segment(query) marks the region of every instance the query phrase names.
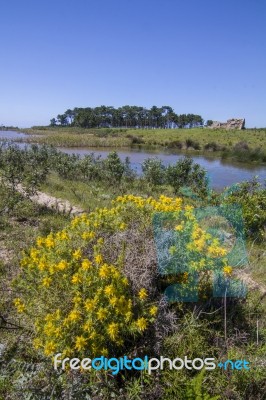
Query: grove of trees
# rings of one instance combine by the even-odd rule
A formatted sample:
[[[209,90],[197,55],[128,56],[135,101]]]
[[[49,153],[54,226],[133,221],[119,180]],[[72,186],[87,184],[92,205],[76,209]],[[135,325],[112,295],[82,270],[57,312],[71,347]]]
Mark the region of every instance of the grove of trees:
[[[68,109],[62,114],[58,114],[57,118],[53,118],[50,120],[51,126],[73,126],[87,128],[127,128],[154,129],[159,128],[166,129],[202,126],[204,122],[202,117],[200,115],[190,114],[176,114],[172,107],[168,106],[156,107],[158,106],[153,106],[149,109],[139,106],[131,106],[127,105],[117,108],[110,106],[106,106],[102,105],[102,106],[92,108],[92,107]]]

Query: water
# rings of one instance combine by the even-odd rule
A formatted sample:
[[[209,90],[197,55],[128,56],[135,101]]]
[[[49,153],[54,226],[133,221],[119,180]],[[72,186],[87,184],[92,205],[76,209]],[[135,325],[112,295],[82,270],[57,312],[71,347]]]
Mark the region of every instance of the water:
[[[210,157],[197,155],[191,157],[194,161],[206,169],[210,180],[210,183],[213,188],[220,189],[242,181],[251,180],[254,176],[258,176],[260,182],[263,183],[266,179],[266,167],[264,166],[253,165],[248,163],[240,163],[218,159],[210,156]],[[127,150],[118,150],[117,152],[120,158],[124,161],[128,157],[130,158],[131,166],[139,175],[141,172],[141,165],[144,160],[148,158],[160,158],[165,166],[176,163],[179,159],[183,157],[185,153],[176,153],[169,151],[165,151],[159,150],[155,151],[143,149],[129,149]],[[95,155],[99,155],[105,159],[110,151],[114,151],[113,147],[109,149],[85,148],[61,148],[60,150],[68,154],[79,154],[80,156],[84,156],[93,152]]]
[[[25,138],[29,137],[26,134],[14,131],[1,131],[0,129],[0,140],[11,140],[13,141],[17,139]]]
[[[216,189],[221,189],[226,186],[230,186],[238,182],[250,180],[255,176],[258,176],[259,181],[264,183],[266,179],[266,167],[247,163],[238,163],[236,162],[218,159],[211,155],[207,157],[208,156],[193,155],[192,157],[194,161],[206,169],[209,177],[211,186]],[[185,154],[164,150],[150,150],[134,148],[136,149],[118,150],[117,152],[120,158],[124,161],[128,157],[130,158],[131,166],[139,175],[141,172],[141,165],[144,160],[148,158],[155,157],[160,158],[165,165],[175,164]],[[78,154],[82,156],[93,153],[104,158],[107,157],[108,153],[115,150],[112,148],[107,148],[103,149],[95,148],[60,148],[59,150],[69,154]],[[0,131],[0,141],[8,139],[14,141],[28,136],[25,134],[13,131]],[[19,147],[24,147],[25,143],[19,143]]]

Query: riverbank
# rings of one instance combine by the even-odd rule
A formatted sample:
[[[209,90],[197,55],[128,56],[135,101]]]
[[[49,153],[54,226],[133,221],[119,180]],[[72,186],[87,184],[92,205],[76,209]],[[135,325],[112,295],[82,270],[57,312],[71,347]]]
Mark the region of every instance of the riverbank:
[[[263,164],[266,163],[266,129],[253,129],[226,131],[221,129],[213,130],[206,128],[178,129],[144,129],[88,129],[72,127],[39,127],[35,128],[19,130],[29,137],[18,139],[23,142],[46,144],[58,147],[74,147],[79,148],[83,147],[102,148],[106,147],[119,149],[124,148],[137,148],[149,150],[153,149],[177,151],[193,155],[214,155],[218,158],[227,159],[243,162],[259,163]]]

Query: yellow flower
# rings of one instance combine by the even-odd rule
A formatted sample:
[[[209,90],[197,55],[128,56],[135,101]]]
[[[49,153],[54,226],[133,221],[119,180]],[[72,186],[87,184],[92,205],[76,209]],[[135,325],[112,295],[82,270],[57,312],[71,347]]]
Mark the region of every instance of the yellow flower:
[[[65,270],[66,269],[68,265],[66,261],[65,260],[61,260],[57,265],[57,269],[61,270]]]
[[[54,330],[54,334],[56,338],[61,338],[62,336],[62,329],[63,328],[59,327],[55,329]]]
[[[95,233],[91,231],[87,232],[83,232],[82,235],[82,239],[86,240],[89,239],[93,239],[95,237]]]
[[[87,339],[82,336],[78,336],[77,338],[76,336],[75,348],[79,351],[81,351],[86,345]]]
[[[97,302],[93,299],[87,299],[85,302],[85,307],[86,311],[90,312],[90,311],[94,310],[96,303]]]
[[[113,285],[109,285],[104,288],[104,293],[108,296],[110,296],[114,294],[115,293],[115,289]]]
[[[182,224],[178,224],[180,225],[175,226],[175,230],[178,231],[183,231],[184,227],[184,225]]]
[[[91,320],[88,320],[88,322],[87,320],[83,326],[84,331],[86,331],[90,332],[92,330],[93,326],[93,324]]]
[[[81,266],[83,270],[87,270],[91,268],[92,266],[91,260],[90,262],[88,259],[84,259],[82,262]]]
[[[105,264],[101,266],[99,270],[99,276],[102,278],[107,278],[109,276],[110,272],[110,270],[107,264]]]
[[[98,254],[97,254],[94,259],[96,260],[94,261],[98,264],[102,263],[103,262],[103,258],[102,255]]]
[[[74,310],[71,311],[68,317],[69,320],[73,322],[76,321],[78,321],[79,320],[81,316],[79,311],[74,309]]]
[[[101,308],[97,311],[96,316],[97,314],[97,319],[101,321],[105,319],[107,317],[108,313],[106,309],[102,308]]]
[[[133,313],[131,311],[127,311],[125,314],[125,318],[126,322],[128,322],[132,319]]]
[[[73,257],[76,261],[77,260],[81,258],[81,249],[78,249],[74,251],[73,253]]]
[[[156,306],[152,306],[151,308],[150,306],[149,314],[154,317],[154,315],[155,317],[158,311],[158,307]]]
[[[45,287],[49,287],[52,281],[52,279],[48,277],[45,277],[42,281],[42,285]]]
[[[116,339],[118,333],[118,329],[119,327],[117,323],[112,322],[112,323],[108,325],[107,332],[111,339],[114,340]]]
[[[73,284],[77,284],[82,283],[82,279],[80,275],[77,273],[75,274],[74,274],[71,280],[71,281]]]
[[[216,245],[212,245],[208,247],[207,252],[208,256],[213,257],[220,257],[226,255],[227,253],[226,249],[223,248]]]
[[[114,296],[114,298],[113,296],[110,300],[111,307],[112,305],[113,307],[117,304],[118,298]]]
[[[126,226],[126,225],[124,222],[120,224],[119,227],[120,230],[125,230]]]
[[[45,242],[45,241],[42,237],[38,237],[36,241],[38,247],[41,247]]]
[[[39,338],[35,338],[34,340],[33,338],[33,345],[35,349],[37,349],[41,348],[42,344],[41,340]]]
[[[48,356],[54,353],[56,348],[56,346],[54,342],[51,341],[47,343],[44,349],[44,354]]]
[[[40,271],[44,271],[42,270],[46,269],[47,265],[46,264],[43,260],[40,260],[39,264],[38,262],[38,267]]]
[[[52,236],[50,235],[49,234],[45,240],[45,244],[48,249],[51,248],[53,248],[55,246],[55,242]]]
[[[38,254],[38,250],[37,250],[33,248],[32,250],[31,248],[30,255],[30,256],[33,261],[37,261],[38,257],[37,258]]]
[[[136,327],[137,325],[138,330],[142,331],[146,329],[147,327],[147,322],[145,318],[143,317],[139,318],[136,322]]]
[[[205,241],[204,237],[200,237],[200,238],[194,241],[195,246],[198,251],[202,251],[205,245]]]
[[[128,280],[125,276],[123,279],[122,277],[122,281],[123,285],[128,286],[129,284]]]
[[[50,322],[54,320],[54,317],[52,313],[48,313],[45,317],[44,319],[46,322]]]
[[[77,295],[73,297],[73,303],[75,304],[79,304],[82,300],[82,296],[81,298],[80,294],[77,294]]]
[[[114,267],[112,268],[111,269],[113,279],[120,279],[121,275],[117,268]]]
[[[141,300],[145,300],[148,296],[148,294],[145,288],[143,288],[139,291],[138,296],[140,299]]]
[[[233,271],[233,268],[230,266],[225,266],[223,269],[224,275],[227,276],[231,276]]]
[[[55,328],[52,322],[50,321],[48,322],[44,325],[44,326],[43,330],[46,335],[49,336],[53,335],[55,330]]]
[[[94,331],[92,331],[89,337],[91,340],[95,340],[97,336],[96,332]]]
[[[69,236],[66,231],[62,231],[60,235],[60,239],[63,240],[68,240],[69,238]]]
[[[21,300],[22,299],[17,298],[13,300],[15,301],[13,302],[16,308],[18,313],[21,313],[25,311],[25,307],[26,308],[24,304]]]
[[[104,348],[102,348],[100,352],[100,354],[106,357],[108,356],[108,349]]]

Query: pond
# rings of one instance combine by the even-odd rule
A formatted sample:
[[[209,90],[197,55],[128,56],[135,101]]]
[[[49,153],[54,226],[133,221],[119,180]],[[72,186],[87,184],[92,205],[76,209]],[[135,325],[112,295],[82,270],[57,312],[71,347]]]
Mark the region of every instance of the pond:
[[[258,176],[259,181],[263,183],[266,179],[266,166],[262,166],[245,163],[240,163],[218,159],[214,157],[209,157],[197,155],[193,155],[191,158],[197,163],[206,169],[212,187],[216,189],[220,189],[242,181],[251,180],[254,176]],[[184,157],[184,153],[179,153],[168,151],[159,150],[155,151],[145,149],[132,149],[122,150],[118,149],[117,152],[120,158],[124,161],[128,156],[132,167],[139,175],[141,172],[141,165],[144,160],[148,158],[160,158],[165,166],[176,163],[180,158]],[[109,149],[85,148],[61,148],[60,150],[70,154],[78,154],[82,156],[93,153],[104,158],[108,155],[110,151],[114,151],[113,147]]]
[[[223,160],[215,157],[215,155],[206,156],[194,155],[190,157],[197,163],[207,170],[211,186],[216,189],[221,189],[227,186],[230,186],[238,182],[250,180],[257,175],[260,182],[265,183],[266,177],[266,165],[256,165],[248,163],[241,163],[228,160]],[[138,148],[131,148],[129,149],[121,149],[117,150],[119,156],[123,161],[129,156],[131,167],[139,174],[141,174],[141,164],[146,158],[156,157],[161,159],[165,166],[176,163],[185,154],[169,150],[150,150]],[[57,149],[69,154],[78,154],[82,156],[93,153],[102,157],[105,158],[110,152],[115,150],[114,148],[94,148],[63,148]],[[8,140],[16,141],[16,139],[27,138],[25,134],[13,131],[0,131],[0,141],[10,139]],[[19,147],[24,147],[25,143],[18,143]]]
[[[28,136],[26,134],[14,131],[0,130],[0,140],[13,140],[11,141],[18,139],[27,138]]]

